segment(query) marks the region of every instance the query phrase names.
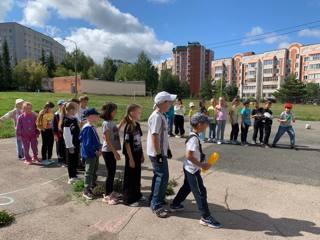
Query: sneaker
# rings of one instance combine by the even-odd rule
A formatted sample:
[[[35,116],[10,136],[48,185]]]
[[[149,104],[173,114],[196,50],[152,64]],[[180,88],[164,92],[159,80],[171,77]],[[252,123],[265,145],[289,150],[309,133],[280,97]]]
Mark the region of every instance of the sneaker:
[[[242,145],[240,146],[248,147],[249,146],[246,142],[244,142],[240,144]]]
[[[218,141],[217,144],[220,145],[222,144],[222,141]]]
[[[32,160],[24,160],[24,163],[27,165],[31,165],[32,164]]]
[[[217,228],[215,229],[221,228],[221,224],[217,221],[211,216],[209,216],[209,217],[205,219],[206,218],[201,218],[199,222],[201,225],[206,226],[213,228]]]
[[[40,159],[36,156],[35,155],[32,159],[32,161],[36,162],[40,162]]]
[[[296,149],[295,145],[291,145],[290,148],[292,149]]]
[[[252,145],[256,145],[257,143],[257,142],[253,140],[252,143]]]
[[[84,192],[83,193],[83,197],[88,200],[93,200],[93,196],[94,197],[92,193],[90,191],[86,191]]]
[[[176,212],[183,211],[184,210],[184,206],[181,204],[174,206],[176,205],[171,204],[170,207],[171,212]]]
[[[142,202],[147,202],[148,201],[146,197],[142,195],[139,201]]]
[[[68,180],[68,184],[72,184],[76,182],[78,179],[79,178],[69,178]]]
[[[156,214],[157,217],[162,218],[167,218],[168,216],[168,211],[163,208],[160,208],[152,210],[153,213]]]
[[[140,207],[139,202],[135,202],[128,205],[131,207],[139,207],[139,205]]]
[[[181,136],[177,135],[175,135],[175,138],[181,138]]]

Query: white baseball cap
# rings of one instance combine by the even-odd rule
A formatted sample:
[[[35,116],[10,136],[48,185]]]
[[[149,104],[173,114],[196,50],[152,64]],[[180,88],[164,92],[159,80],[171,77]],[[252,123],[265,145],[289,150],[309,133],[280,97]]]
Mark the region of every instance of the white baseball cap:
[[[168,92],[163,91],[161,92],[160,92],[155,96],[154,100],[155,104],[160,104],[166,101],[173,102],[177,97],[177,95],[166,93]]]
[[[16,99],[15,102],[16,105],[20,103],[23,103],[25,101],[22,99]]]
[[[189,105],[190,108],[195,106],[196,105],[192,102],[190,102]]]

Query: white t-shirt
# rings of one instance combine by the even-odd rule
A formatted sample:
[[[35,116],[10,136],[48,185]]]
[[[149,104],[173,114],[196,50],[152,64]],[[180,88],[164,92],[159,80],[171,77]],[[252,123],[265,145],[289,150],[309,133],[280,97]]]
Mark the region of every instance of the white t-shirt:
[[[182,105],[175,105],[174,108],[174,113],[175,115],[184,116],[185,112],[185,107]]]
[[[148,126],[147,147],[147,155],[152,157],[156,157],[157,153],[155,148],[152,142],[152,135],[157,134],[159,137],[161,153],[163,156],[167,156],[167,152],[169,147],[169,144],[167,130],[168,129],[167,122],[165,115],[159,112],[155,111],[150,115],[150,116],[148,120]]]
[[[199,143],[199,139],[197,135],[196,134],[192,132],[190,135],[195,135],[195,137],[190,138],[186,144],[186,151],[192,151],[193,153],[193,157],[197,159],[200,163],[201,156]],[[200,168],[187,159],[185,159],[184,162],[184,169],[190,173],[193,174],[197,172]]]

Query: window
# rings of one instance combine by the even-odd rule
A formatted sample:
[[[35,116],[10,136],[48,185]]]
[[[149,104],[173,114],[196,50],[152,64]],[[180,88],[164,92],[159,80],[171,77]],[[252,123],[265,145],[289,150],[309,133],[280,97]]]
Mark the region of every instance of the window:
[[[304,66],[304,71],[308,70],[308,66]]]
[[[296,59],[300,58],[299,57],[299,54],[296,54]]]
[[[299,65],[297,62],[295,65],[296,69]]]
[[[265,74],[272,74],[273,73],[273,69],[264,69],[263,72]]]
[[[308,66],[308,70],[313,70],[320,69],[320,64],[311,64]]]
[[[311,55],[313,61],[314,60],[320,60],[320,54],[313,54],[315,55]]]
[[[278,85],[263,85],[263,89],[277,89]]]
[[[308,76],[306,74],[304,77],[304,80],[308,79]]]
[[[255,75],[256,73],[256,71],[250,71],[249,70],[248,75]]]
[[[263,64],[266,65],[272,65],[273,64],[273,60],[264,60]]]
[[[256,63],[252,63],[248,64],[249,67],[254,68],[256,67]]]
[[[307,62],[311,59],[309,57],[305,57],[304,60],[306,62]]]
[[[278,81],[277,77],[264,77],[263,80],[264,82],[277,81]]]
[[[307,77],[307,79],[316,79],[320,78],[320,74],[318,73],[316,74],[309,74]]]

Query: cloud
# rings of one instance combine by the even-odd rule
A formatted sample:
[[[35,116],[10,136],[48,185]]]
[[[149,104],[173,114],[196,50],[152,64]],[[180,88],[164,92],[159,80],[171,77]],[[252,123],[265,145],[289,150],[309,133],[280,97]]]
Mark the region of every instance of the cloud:
[[[286,35],[279,35],[275,33],[273,33],[265,34],[263,28],[259,26],[256,26],[252,28],[251,31],[246,33],[246,40],[245,38],[242,42],[242,45],[252,45],[262,43],[268,44],[272,44],[282,42],[284,42],[288,40],[288,36]]]
[[[285,41],[284,42],[280,42],[278,45],[279,50],[280,49],[282,48],[286,48],[291,44],[289,42]]]
[[[4,21],[7,13],[8,12],[10,11],[13,5],[13,0],[1,0],[0,3],[0,22]]]
[[[171,51],[173,46],[172,43],[165,41],[159,41],[156,37],[153,32],[141,33],[131,33],[130,35],[123,33],[118,33],[116,34],[99,29],[79,28],[71,33],[71,34],[68,38],[76,42],[79,48],[87,54],[94,58],[99,63],[103,62],[104,57],[111,57],[117,59],[122,59],[133,62],[141,51],[145,51],[147,55],[153,59],[159,59],[163,54]],[[60,42],[68,48],[66,49],[70,51],[74,50],[74,45],[67,40],[57,38],[56,40]]]
[[[73,29],[68,37],[78,43],[79,48],[98,62],[102,62],[104,57],[110,57],[130,61],[134,61],[140,51],[145,51],[154,60],[170,53],[174,45],[167,41],[159,40],[153,30],[153,29],[143,24],[134,16],[128,13],[124,13],[112,5],[109,1],[103,0],[29,0],[24,10],[23,22],[28,25],[45,28],[53,35],[59,34],[59,30],[53,26],[45,27],[47,22],[50,18],[52,12],[56,13],[61,19],[80,19],[89,23],[93,27],[84,27]],[[68,50],[74,50],[73,45],[69,42],[57,37],[60,42],[65,45]],[[40,17],[37,12],[41,11]]]
[[[320,37],[320,29],[304,29],[298,32],[298,36],[303,37]]]

